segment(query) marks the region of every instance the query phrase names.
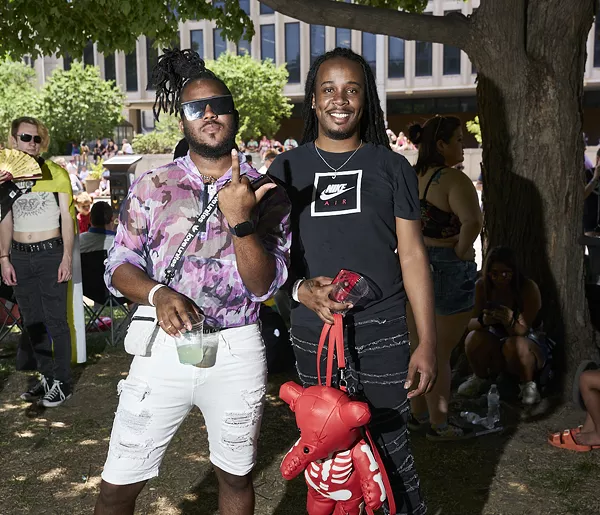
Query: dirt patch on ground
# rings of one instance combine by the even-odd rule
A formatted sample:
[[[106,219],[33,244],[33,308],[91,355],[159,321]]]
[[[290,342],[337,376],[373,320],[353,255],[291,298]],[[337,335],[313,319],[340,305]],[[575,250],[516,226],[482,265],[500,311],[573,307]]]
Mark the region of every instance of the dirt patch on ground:
[[[12,358],[9,348],[0,370],[4,377],[0,400],[0,515],[41,514],[88,514],[92,512],[106,454],[112,422],[117,402],[116,385],[127,374],[130,358],[122,350],[106,349],[92,355],[91,364],[78,368],[79,379],[74,397],[59,409],[36,411],[17,398],[27,385],[28,375],[11,371],[7,364]],[[509,426],[504,434],[491,435],[459,444],[433,443],[420,436],[411,439],[430,514],[441,515],[590,515],[600,513],[600,452],[581,454],[557,450],[544,443],[548,431],[577,426],[583,414],[569,407],[556,410],[554,414],[536,422],[522,421],[510,407],[504,407]],[[136,513],[150,515],[217,514],[217,483],[207,458],[207,441],[202,415],[195,409],[183,424],[170,446],[159,477],[150,482],[139,498]],[[294,377],[277,376],[270,379],[255,479],[257,498],[256,514],[299,515],[305,513],[305,487],[301,479],[286,483],[279,474],[280,460],[297,438],[293,415],[277,396],[279,384]]]

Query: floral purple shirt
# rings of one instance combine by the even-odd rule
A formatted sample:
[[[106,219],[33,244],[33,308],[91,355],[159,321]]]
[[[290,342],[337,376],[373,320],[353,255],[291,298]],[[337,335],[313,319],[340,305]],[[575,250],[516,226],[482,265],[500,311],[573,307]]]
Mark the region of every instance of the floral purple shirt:
[[[266,251],[274,257],[276,269],[275,278],[265,296],[257,297],[247,290],[238,272],[232,239],[227,221],[218,209],[210,216],[205,229],[187,249],[169,286],[194,301],[205,313],[207,325],[230,328],[251,324],[257,321],[260,303],[270,298],[287,279],[291,241],[289,218],[291,205],[283,188],[277,187],[261,200],[254,216],[258,234]],[[166,283],[165,271],[187,232],[209,201],[231,176],[231,169],[213,185],[205,185],[188,154],[160,168],[146,172],[133,183],[121,211],[117,233],[106,263],[105,282],[113,294],[119,294],[112,284],[112,274],[120,264],[129,263],[143,270],[155,281]],[[252,179],[262,176],[245,161],[245,157],[240,154],[241,172]]]

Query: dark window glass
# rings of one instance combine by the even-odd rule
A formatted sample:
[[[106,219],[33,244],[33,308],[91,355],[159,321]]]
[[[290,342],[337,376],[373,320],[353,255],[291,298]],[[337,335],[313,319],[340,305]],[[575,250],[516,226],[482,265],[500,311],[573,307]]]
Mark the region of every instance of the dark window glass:
[[[219,56],[227,51],[227,45],[224,39],[221,34],[221,29],[215,28],[213,30],[213,39],[214,59],[217,59]]]
[[[443,75],[460,75],[461,57],[461,53],[459,48],[446,45],[444,45],[443,50]],[[447,11],[444,15],[448,15],[452,13],[459,13],[462,11]]]
[[[266,24],[261,26],[261,60],[270,59],[274,62],[276,57],[275,48],[275,24]]]
[[[250,15],[250,0],[239,0],[239,4],[241,8],[246,14]]]
[[[92,41],[88,41],[88,42],[84,48],[83,55],[83,60],[84,66],[94,66],[94,48],[93,43]]]
[[[238,55],[242,55],[246,54],[251,55],[251,43],[245,39],[244,40],[243,38],[238,41],[237,46],[237,53]],[[246,31],[244,29],[244,35]]]
[[[599,12],[596,17],[595,23],[594,46],[594,67],[600,67],[600,19]]]
[[[63,65],[64,70],[67,71],[71,69],[71,65],[73,60],[72,56],[71,56],[67,53],[65,53],[63,59],[64,62]]]
[[[443,97],[437,99],[436,106],[436,111],[439,113],[453,113],[459,111],[459,97]]]
[[[146,37],[146,53],[147,75],[147,84],[146,89],[149,90],[154,89],[152,82],[152,76],[153,70],[158,60],[158,49],[153,47],[154,39]]]
[[[137,58],[135,50],[130,53],[125,55],[126,81],[126,91],[137,91],[138,89],[137,62]]]
[[[300,83],[300,24],[296,22],[294,23],[285,23],[285,58],[289,75],[288,83]]]
[[[376,35],[371,33],[363,32],[362,35],[362,55],[367,62],[371,68],[374,75],[376,75]]]
[[[351,30],[344,28],[336,28],[336,47],[351,48]]]
[[[111,53],[104,56],[105,80],[112,80],[116,81],[116,73],[115,58],[115,54]]]
[[[388,77],[393,78],[404,78],[405,74],[405,41],[402,39],[394,37],[388,37]]]
[[[321,55],[325,53],[325,27],[321,25],[310,25],[310,64],[312,65],[315,60]]]
[[[461,53],[459,48],[446,45],[444,45],[443,52],[443,75],[460,75],[461,57]]]
[[[270,7],[261,3],[260,6],[260,14],[262,15],[273,14],[274,12],[274,10]]]
[[[191,30],[190,35],[191,49],[199,54],[200,58],[204,58],[203,30]]]
[[[432,42],[426,42],[416,41],[416,51],[415,74],[417,76],[432,76]]]

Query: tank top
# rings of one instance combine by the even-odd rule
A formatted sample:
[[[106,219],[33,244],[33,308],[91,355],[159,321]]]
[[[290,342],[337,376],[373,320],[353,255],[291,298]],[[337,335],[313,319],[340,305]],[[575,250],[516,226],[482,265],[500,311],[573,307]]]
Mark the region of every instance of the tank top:
[[[29,192],[22,195],[16,199],[12,206],[13,220],[13,230],[17,232],[39,232],[52,230],[60,227],[60,209],[54,193],[50,192]]]
[[[423,235],[430,238],[439,239],[449,238],[460,233],[461,224],[457,215],[451,212],[445,211],[427,201],[427,194],[433,180],[440,171],[446,167],[441,167],[433,173],[426,186],[423,197],[420,200],[421,222]]]

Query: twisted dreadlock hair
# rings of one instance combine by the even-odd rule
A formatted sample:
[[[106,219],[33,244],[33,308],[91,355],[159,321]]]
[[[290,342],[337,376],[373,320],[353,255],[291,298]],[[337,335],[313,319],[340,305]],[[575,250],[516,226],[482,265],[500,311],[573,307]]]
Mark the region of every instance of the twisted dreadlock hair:
[[[155,66],[152,73],[152,83],[156,90],[156,96],[153,111],[156,120],[158,120],[161,111],[169,114],[178,113],[184,89],[189,83],[202,79],[216,81],[222,85],[227,94],[232,95],[226,84],[211,71],[205,67],[205,63],[198,53],[189,49],[181,50],[177,48],[164,49]]]
[[[312,98],[316,91],[315,84],[319,68],[324,62],[334,58],[343,58],[361,64],[365,80],[365,103],[362,117],[360,123],[360,135],[363,141],[385,146],[390,149],[389,139],[386,133],[384,115],[381,108],[376,86],[375,78],[370,67],[363,57],[348,49],[338,47],[318,57],[310,68],[306,82],[303,109],[304,129],[301,143],[303,144],[314,141],[318,135],[318,121],[315,111],[312,107]]]

